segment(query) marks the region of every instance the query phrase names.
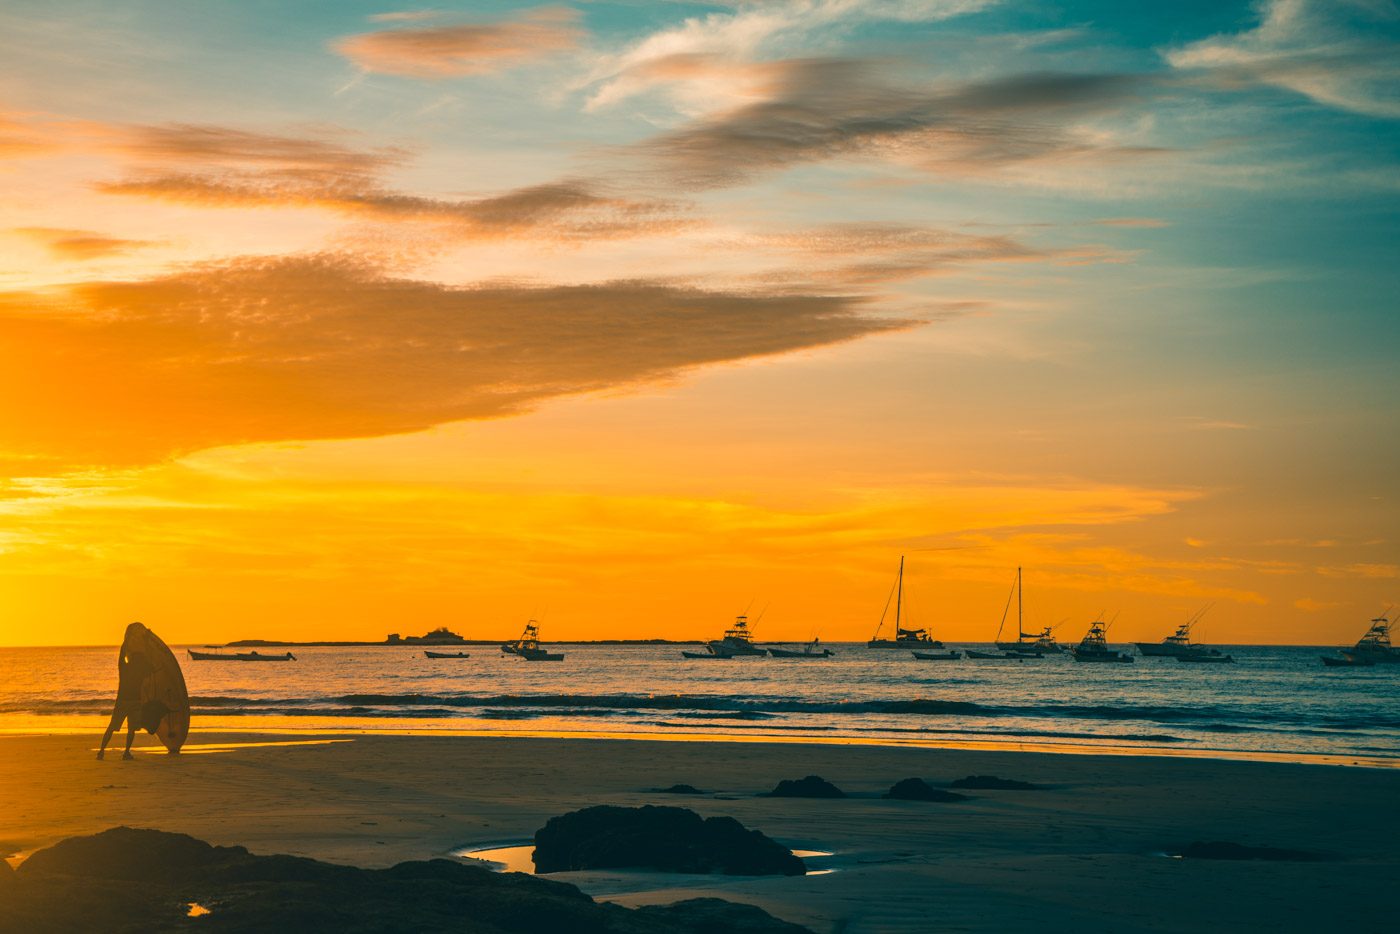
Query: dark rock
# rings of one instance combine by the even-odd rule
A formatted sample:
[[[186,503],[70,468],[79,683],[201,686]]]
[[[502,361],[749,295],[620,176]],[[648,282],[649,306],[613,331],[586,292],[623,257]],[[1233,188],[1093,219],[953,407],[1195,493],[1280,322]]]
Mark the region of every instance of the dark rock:
[[[783,780],[766,796],[777,797],[821,798],[827,799],[846,797],[845,793],[835,786],[818,776],[810,775],[798,780]]]
[[[533,859],[538,873],[601,868],[645,868],[672,872],[753,875],[802,875],[807,869],[801,860],[760,832],[749,830],[731,817],[704,818],[685,808],[648,806],[637,808],[594,806],[553,818],[535,834]]]
[[[285,856],[254,856],[241,847],[215,847],[182,835],[119,828],[94,837],[74,838],[31,856],[20,871],[1,876],[4,894],[0,932],[80,932],[94,930],[136,934],[188,931],[192,926],[236,934],[282,931],[374,934],[453,931],[468,934],[704,934],[730,930],[754,934],[798,934],[804,929],[782,922],[753,907],[711,900],[640,911],[595,902],[572,885],[515,873],[497,873],[450,859],[403,863],[386,870],[366,870]],[[192,902],[212,912],[195,922],[186,916]]]
[[[662,917],[674,922],[686,923],[697,934],[799,934],[808,930],[797,925],[781,922],[754,906],[730,902],[715,898],[698,898],[663,906],[644,906],[637,909],[637,915],[649,917]]]
[[[678,783],[666,788],[660,788],[650,789],[651,793],[668,794],[691,795],[703,795],[707,793],[691,785],[682,783]]]
[[[1185,858],[1196,859],[1234,860],[1295,861],[1319,861],[1324,858],[1321,854],[1305,851],[1266,847],[1251,847],[1232,842],[1217,841],[1209,842],[1195,841],[1181,851],[1179,855]]]
[[[19,868],[21,875],[60,874],[107,880],[137,882],[159,882],[186,877],[249,856],[243,847],[216,847],[187,835],[126,827],[117,827],[92,836],[69,838],[31,855]],[[130,859],[131,854],[140,854],[140,859]]]
[[[934,788],[920,778],[914,777],[902,780],[894,785],[883,797],[890,799],[920,801],[940,801],[944,802],[970,800],[967,796]]]
[[[950,787],[966,789],[985,790],[1040,790],[1040,786],[1023,781],[1004,779],[995,776],[985,775],[973,775],[951,782]]]

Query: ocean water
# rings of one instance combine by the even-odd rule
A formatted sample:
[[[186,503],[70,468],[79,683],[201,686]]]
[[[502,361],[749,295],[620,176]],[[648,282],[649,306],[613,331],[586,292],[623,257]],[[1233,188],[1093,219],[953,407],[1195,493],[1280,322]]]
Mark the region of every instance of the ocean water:
[[[959,745],[1038,745],[1125,750],[1239,754],[1279,753],[1296,758],[1318,755],[1400,761],[1400,665],[1348,670],[1323,668],[1317,647],[1227,647],[1237,664],[1188,666],[1173,659],[1137,658],[1133,665],[1082,665],[1066,655],[1027,661],[920,662],[906,652],[832,643],[835,657],[821,661],[746,658],[729,661],[684,661],[679,646],[558,646],[567,656],[560,663],[529,663],[488,646],[468,646],[469,660],[430,660],[413,647],[301,648],[295,662],[260,664],[192,661],[177,647],[194,704],[194,730],[431,730],[621,734],[678,734],[836,739]],[[115,691],[115,648],[0,648],[0,731],[102,729]]]

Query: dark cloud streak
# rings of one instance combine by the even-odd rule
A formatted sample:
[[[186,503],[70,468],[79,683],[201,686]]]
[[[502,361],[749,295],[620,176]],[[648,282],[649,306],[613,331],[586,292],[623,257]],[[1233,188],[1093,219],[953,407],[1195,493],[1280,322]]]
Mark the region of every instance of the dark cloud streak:
[[[0,450],[25,453],[27,472],[43,457],[54,467],[148,463],[183,452],[232,443],[373,436],[418,430],[446,422],[519,413],[548,399],[671,378],[694,367],[829,345],[908,325],[862,314],[860,299],[829,295],[707,291],[651,282],[620,282],[594,286],[463,288],[385,276],[372,267],[338,255],[216,263],[141,282],[96,282],[74,287],[63,300],[20,293],[0,294],[0,392],[31,401],[0,427]]]

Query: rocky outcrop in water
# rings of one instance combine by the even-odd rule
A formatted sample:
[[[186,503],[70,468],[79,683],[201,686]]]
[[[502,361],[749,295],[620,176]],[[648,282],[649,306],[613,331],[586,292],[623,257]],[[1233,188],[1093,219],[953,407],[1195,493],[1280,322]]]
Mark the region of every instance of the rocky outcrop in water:
[[[967,796],[934,788],[922,779],[915,777],[902,780],[894,785],[884,796],[888,799],[922,801],[949,802],[970,800]]]
[[[640,868],[683,873],[718,873],[738,875],[802,875],[807,870],[801,859],[757,830],[749,830],[731,817],[704,818],[685,808],[648,806],[637,808],[595,806],[552,818],[535,835],[534,860],[537,872],[611,868]]]
[[[829,782],[816,775],[810,775],[798,780],[782,780],[767,796],[774,797],[813,798],[830,799],[846,797],[845,793]]]
[[[368,870],[288,856],[254,856],[242,847],[216,847],[184,835],[119,827],[94,836],[73,838],[34,854],[14,874],[1,875],[0,932],[172,932],[196,929],[243,934],[279,931],[377,934],[448,931],[469,934],[708,934],[729,930],[755,934],[802,934],[806,929],[775,919],[758,908],[709,898],[638,910],[596,903],[572,885],[516,873],[498,873],[456,861],[406,862],[384,870]],[[194,920],[189,916],[195,904],[209,913]]]
[[[666,794],[691,795],[703,795],[707,793],[691,785],[683,783],[678,783],[666,788],[660,788],[650,789],[651,793]]]

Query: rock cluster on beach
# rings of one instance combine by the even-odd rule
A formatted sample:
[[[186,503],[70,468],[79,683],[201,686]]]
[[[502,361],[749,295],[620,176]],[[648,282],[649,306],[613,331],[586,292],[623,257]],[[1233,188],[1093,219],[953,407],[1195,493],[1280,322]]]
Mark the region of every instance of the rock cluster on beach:
[[[254,856],[242,847],[217,847],[185,835],[121,827],[88,837],[71,838],[34,854],[13,873],[0,869],[4,897],[0,930],[34,932],[92,931],[141,932],[188,931],[195,925],[222,932],[323,931],[370,934],[385,932],[465,932],[469,934],[709,934],[718,930],[748,934],[802,934],[806,929],[776,919],[756,907],[709,898],[635,910],[595,902],[572,885],[517,873],[500,873],[454,861],[405,862],[384,870],[368,870],[291,856]],[[209,913],[191,921],[193,905]]]
[[[990,775],[972,775],[949,783],[950,787],[963,789],[986,790],[1040,790],[1039,786],[1028,782],[1010,779],[1005,779]]]
[[[748,829],[731,817],[703,818],[686,808],[647,806],[636,808],[594,806],[550,819],[534,836],[534,861],[537,873],[606,868],[637,868],[686,873],[719,873],[737,875],[802,875],[807,870],[801,859],[760,832]]]
[[[775,797],[815,798],[832,799],[846,797],[845,793],[829,782],[816,775],[810,775],[798,780],[783,780],[766,796]]]
[[[922,779],[915,777],[911,777],[898,782],[883,796],[888,799],[920,801],[933,801],[948,802],[969,800],[967,796],[934,788]]]

